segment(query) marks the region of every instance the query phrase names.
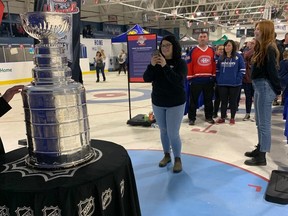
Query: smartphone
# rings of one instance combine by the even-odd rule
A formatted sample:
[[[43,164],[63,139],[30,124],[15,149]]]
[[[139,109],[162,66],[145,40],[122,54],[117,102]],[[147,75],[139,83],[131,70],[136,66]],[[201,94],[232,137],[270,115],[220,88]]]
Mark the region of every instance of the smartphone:
[[[160,51],[157,49],[153,51],[152,56],[160,56]]]

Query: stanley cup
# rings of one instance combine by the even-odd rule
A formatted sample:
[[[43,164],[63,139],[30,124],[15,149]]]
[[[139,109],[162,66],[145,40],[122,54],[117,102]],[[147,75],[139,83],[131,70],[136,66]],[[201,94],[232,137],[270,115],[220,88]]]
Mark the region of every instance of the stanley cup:
[[[32,37],[41,41],[35,47],[34,64],[36,65],[32,70],[34,80],[24,88],[22,95],[24,108],[26,129],[29,155],[26,158],[26,164],[31,167],[42,169],[57,169],[73,167],[86,162],[93,158],[94,154],[90,144],[90,138],[88,116],[87,112],[85,90],[82,84],[75,82],[71,79],[71,70],[68,66],[68,61],[63,48],[58,42],[58,39],[63,37],[72,28],[71,18],[70,14],[51,12],[32,12],[21,15],[21,19],[24,30]]]

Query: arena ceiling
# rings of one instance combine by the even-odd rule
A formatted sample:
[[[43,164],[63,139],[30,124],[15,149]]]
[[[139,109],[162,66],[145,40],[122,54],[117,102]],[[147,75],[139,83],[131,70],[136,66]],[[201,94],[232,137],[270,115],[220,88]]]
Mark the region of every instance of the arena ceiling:
[[[189,28],[194,25],[210,25],[226,27],[251,24],[252,26],[254,22],[263,19],[276,19],[280,22],[287,22],[288,16],[288,4],[287,0],[196,0],[109,0],[82,0],[81,13],[81,21],[101,22],[128,25],[139,24],[144,27],[169,29],[183,25]],[[33,11],[34,0],[3,0],[4,4],[7,6],[5,10],[9,9],[10,13],[22,13],[26,11]]]

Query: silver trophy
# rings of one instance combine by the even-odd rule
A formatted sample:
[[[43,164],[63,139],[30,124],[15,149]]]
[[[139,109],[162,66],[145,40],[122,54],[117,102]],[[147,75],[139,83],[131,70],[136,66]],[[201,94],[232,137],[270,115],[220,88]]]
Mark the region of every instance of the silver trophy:
[[[45,169],[57,169],[73,167],[86,162],[93,158],[94,152],[90,145],[90,141],[89,124],[86,103],[85,89],[82,84],[75,82],[71,79],[71,70],[68,66],[68,61],[64,51],[64,47],[58,43],[58,39],[63,37],[72,28],[71,18],[71,14],[52,12],[33,12],[20,15],[24,30],[32,37],[41,41],[35,47],[34,65],[36,65],[32,70],[34,80],[24,88],[22,95],[25,117],[28,147],[29,154],[26,159],[27,165],[34,168]]]

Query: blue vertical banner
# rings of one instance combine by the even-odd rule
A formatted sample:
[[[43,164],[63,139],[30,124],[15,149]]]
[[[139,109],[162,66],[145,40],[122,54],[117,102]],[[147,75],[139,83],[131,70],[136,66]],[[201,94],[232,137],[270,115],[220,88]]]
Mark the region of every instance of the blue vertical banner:
[[[144,73],[146,69],[148,64],[150,64],[152,52],[157,49],[157,35],[155,34],[138,34],[136,35],[127,35],[128,60],[129,64],[128,65],[128,76],[129,82],[134,83],[140,83],[144,82],[143,77],[143,73]]]
[[[71,14],[72,18],[72,28],[70,32],[63,38],[59,39],[59,41],[65,48],[68,60],[68,65],[72,71],[72,79],[83,84],[82,73],[80,66],[80,59],[79,61],[80,55],[80,18],[81,4],[82,0],[38,0],[34,2],[34,11],[43,11],[47,12],[51,11],[62,13],[67,13]]]

